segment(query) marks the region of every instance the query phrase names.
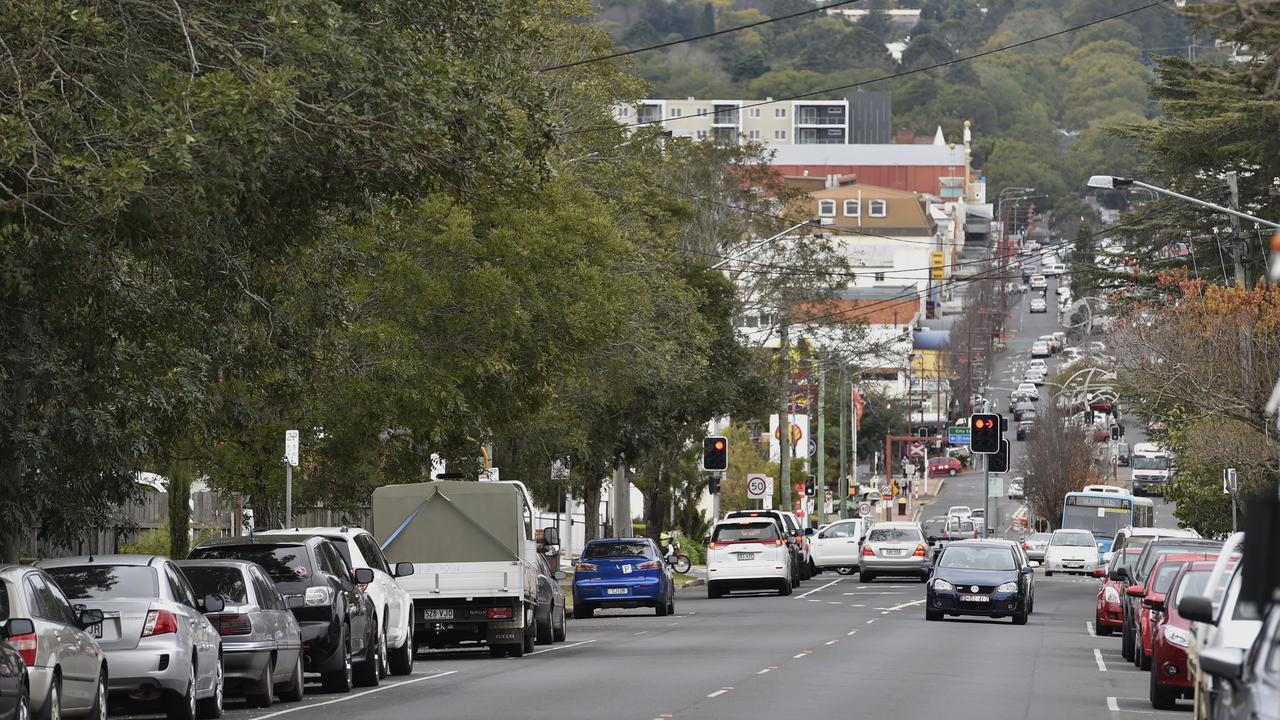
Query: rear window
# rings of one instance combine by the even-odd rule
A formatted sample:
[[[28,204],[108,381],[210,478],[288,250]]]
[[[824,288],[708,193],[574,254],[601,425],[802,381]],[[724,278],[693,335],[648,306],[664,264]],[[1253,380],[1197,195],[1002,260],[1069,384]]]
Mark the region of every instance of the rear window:
[[[1013,554],[1010,549],[994,547],[974,547],[961,544],[952,544],[945,549],[938,563],[939,567],[950,568],[1003,571],[1016,569]]]
[[[744,524],[719,525],[716,529],[712,540],[720,542],[759,541],[775,540],[780,539],[780,534],[776,525],[771,521],[763,521]]]
[[[186,566],[180,567],[198,597],[209,595],[221,595],[229,604],[243,604],[248,603],[246,585],[242,573],[238,568],[228,567],[193,567]]]
[[[922,539],[920,532],[914,528],[874,528],[868,535],[866,542],[909,541],[918,541]],[[972,531],[972,522],[970,526]]]
[[[158,578],[154,569],[148,566],[127,566],[93,565],[46,568],[47,573],[55,580],[68,598],[78,600],[109,600],[127,598],[154,598],[159,596]]]
[[[278,584],[287,583],[309,582],[312,572],[306,548],[300,545],[246,545],[197,548],[191,555],[192,559],[239,559],[257,563],[263,567],[272,581]]]
[[[971,533],[975,531],[974,523],[970,521],[964,521],[962,522],[953,522],[948,525],[948,531],[950,532]]]
[[[1048,542],[1050,538],[1050,533],[1035,533],[1028,537],[1028,541],[1044,542]]]
[[[1090,533],[1057,531],[1053,534],[1050,542],[1054,545],[1067,546],[1091,546],[1096,543],[1093,537]]]
[[[633,541],[608,541],[604,542],[594,542],[587,545],[582,554],[581,558],[635,557],[650,557],[652,553],[648,543]]]

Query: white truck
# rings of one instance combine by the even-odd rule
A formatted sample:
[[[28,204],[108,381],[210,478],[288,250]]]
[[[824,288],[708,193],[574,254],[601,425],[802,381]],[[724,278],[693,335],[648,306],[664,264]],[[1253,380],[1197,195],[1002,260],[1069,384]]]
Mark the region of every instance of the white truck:
[[[422,483],[382,486],[372,496],[375,535],[390,563],[407,562],[414,564],[414,574],[397,579],[413,600],[415,646],[433,648],[487,644],[493,657],[521,657],[534,649],[536,615],[539,599],[539,554],[559,544],[555,527],[543,528],[541,541],[535,538],[533,500],[523,483],[444,480]]]
[[[1130,458],[1133,491],[1134,495],[1142,495],[1152,491],[1159,493],[1171,483],[1174,471],[1173,454],[1167,450],[1153,443],[1137,443],[1132,447]]]

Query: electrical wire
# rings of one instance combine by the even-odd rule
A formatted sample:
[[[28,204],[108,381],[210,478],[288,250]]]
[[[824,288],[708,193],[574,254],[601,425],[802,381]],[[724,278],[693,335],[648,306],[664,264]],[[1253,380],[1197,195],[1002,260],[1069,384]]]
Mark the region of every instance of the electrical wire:
[[[1095,20],[1036,37],[927,66],[906,70],[876,78],[766,101],[744,104],[737,107],[739,112],[746,109],[803,99],[850,89],[947,67],[985,57],[1064,35],[1143,11],[1150,8],[1166,4],[1169,0],[1157,0],[1149,3]],[[568,131],[566,135],[662,125],[669,121],[714,114],[710,112],[700,112],[683,118],[662,118],[651,121],[597,126]]]

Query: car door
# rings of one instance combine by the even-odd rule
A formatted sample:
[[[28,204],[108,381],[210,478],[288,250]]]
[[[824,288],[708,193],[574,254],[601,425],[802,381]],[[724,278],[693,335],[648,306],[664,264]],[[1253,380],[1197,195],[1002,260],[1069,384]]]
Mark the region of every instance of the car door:
[[[352,634],[351,643],[353,657],[362,657],[366,651],[370,620],[363,592],[356,588],[352,579],[352,572],[342,557],[329,541],[325,540],[316,544],[315,548],[319,566],[336,593],[343,597]]]
[[[288,676],[294,667],[301,650],[300,633],[294,615],[289,609],[275,584],[257,567],[251,567],[248,571],[263,617],[269,628],[271,636],[277,647],[276,677]]]
[[[89,683],[84,658],[76,658],[79,649],[71,620],[72,613],[68,602],[66,612],[60,608],[50,587],[50,583],[42,573],[32,571],[23,579],[28,593],[26,599],[36,628],[39,664],[49,667],[60,665],[63,669],[63,704],[68,708],[81,708],[87,706],[89,693],[86,687]]]
[[[179,570],[170,562],[164,560],[161,564],[161,574],[164,578],[180,619],[188,630],[187,639],[195,649],[198,672],[196,683],[199,696],[207,695],[215,688],[219,670],[218,646],[220,639],[198,606],[194,591]]]
[[[79,626],[79,613],[57,584],[45,574],[39,573],[47,585],[56,615],[63,617],[63,661],[67,677],[74,675],[83,692],[83,704],[87,706],[92,704],[96,694],[101,658],[101,651],[95,639],[85,630]]]
[[[367,564],[375,573],[375,581],[386,604],[385,631],[408,627],[405,593],[397,584],[392,571],[371,535],[367,533],[360,533],[354,537],[354,543]]]

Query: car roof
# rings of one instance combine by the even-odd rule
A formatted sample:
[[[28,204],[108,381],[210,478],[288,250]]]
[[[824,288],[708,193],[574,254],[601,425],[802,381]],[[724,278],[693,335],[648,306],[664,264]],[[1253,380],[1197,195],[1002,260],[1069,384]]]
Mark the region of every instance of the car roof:
[[[592,544],[610,542],[650,542],[650,539],[646,537],[615,537],[613,538],[599,538],[587,541],[588,545]]]
[[[1151,538],[1155,537],[1176,539],[1177,538],[1197,539],[1201,537],[1196,531],[1187,529],[1174,528],[1139,527],[1127,526],[1118,531],[1132,537],[1142,537]]]
[[[195,567],[232,567],[244,570],[258,564],[251,561],[227,558],[203,558],[199,559],[194,559],[178,560],[174,562],[182,568]]]
[[[72,556],[38,561],[37,566],[43,568],[51,568],[99,564],[100,565],[135,566],[151,566],[153,562],[168,559],[163,556],[135,554],[104,554],[102,555],[94,555]]]
[[[290,529],[281,529],[261,531],[255,534],[263,536],[274,536],[297,535],[301,536],[320,535],[337,535],[347,537],[353,537],[363,533],[372,534],[360,527],[338,526],[318,526],[314,527],[297,527]]]
[[[947,547],[958,545],[977,547],[1000,547],[1008,549],[1012,549],[1014,543],[1011,541],[1007,541],[995,539],[983,539],[971,538],[951,542],[947,544]]]
[[[230,537],[215,538],[201,542],[196,548],[247,546],[259,545],[264,546],[293,545],[291,546],[306,545],[309,541],[328,542],[326,538],[315,535],[289,534],[274,534],[268,535],[256,534],[252,536]]]
[[[873,522],[872,529],[891,528],[918,528],[919,524],[918,523],[902,521],[883,521],[874,523]]]

